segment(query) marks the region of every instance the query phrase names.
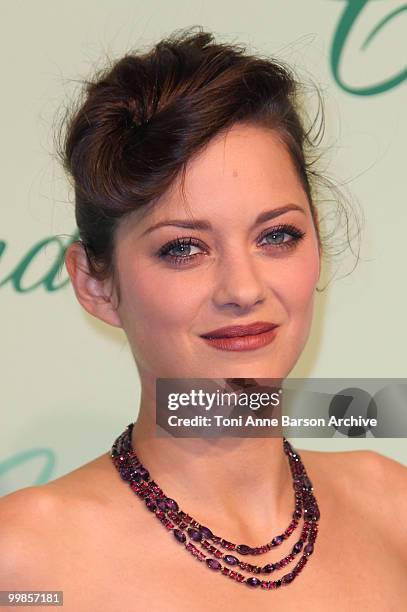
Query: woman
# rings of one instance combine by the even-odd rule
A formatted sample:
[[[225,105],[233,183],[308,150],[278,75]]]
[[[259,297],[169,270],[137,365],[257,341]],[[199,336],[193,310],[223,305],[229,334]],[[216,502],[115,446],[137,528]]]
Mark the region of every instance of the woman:
[[[75,185],[76,217],[81,240],[68,247],[66,264],[77,298],[87,312],[110,325],[123,328],[132,349],[142,386],[138,420],[118,438],[110,451],[74,471],[43,486],[26,488],[2,499],[2,589],[63,590],[66,610],[251,610],[402,610],[407,593],[406,468],[372,451],[336,453],[301,451],[300,456],[281,438],[179,438],[155,436],[155,386],[157,378],[286,378],[299,358],[309,335],[323,248],[313,194],[311,143],[299,118],[296,82],[288,69],[273,61],[248,56],[241,47],[216,43],[210,33],[191,32],[160,42],[150,53],[124,57],[87,87],[86,97],[69,122],[63,160]]]

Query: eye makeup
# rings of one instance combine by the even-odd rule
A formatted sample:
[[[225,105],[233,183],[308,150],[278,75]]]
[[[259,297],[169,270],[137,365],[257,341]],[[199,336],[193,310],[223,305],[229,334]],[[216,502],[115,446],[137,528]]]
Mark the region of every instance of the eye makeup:
[[[157,253],[159,258],[173,265],[180,266],[190,263],[198,257],[202,255],[208,254],[208,250],[199,239],[192,237],[179,237],[167,243],[161,247]],[[259,246],[269,252],[276,252],[281,253],[281,251],[293,250],[305,236],[305,232],[301,230],[293,224],[281,224],[264,230],[261,234],[258,240]],[[194,247],[200,249],[205,252],[191,254],[191,249]],[[264,239],[268,241],[264,244],[260,244]],[[174,251],[178,251],[178,254],[174,254]]]

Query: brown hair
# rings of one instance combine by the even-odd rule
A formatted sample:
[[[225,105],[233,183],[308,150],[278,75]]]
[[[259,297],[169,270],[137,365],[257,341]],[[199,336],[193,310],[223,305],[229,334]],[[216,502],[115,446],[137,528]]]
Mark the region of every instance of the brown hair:
[[[73,179],[75,194],[75,212],[79,235],[88,256],[91,273],[100,280],[114,273],[114,239],[116,226],[125,215],[155,202],[170,186],[179,173],[185,173],[187,162],[217,134],[239,121],[265,126],[276,131],[289,152],[309,201],[321,247],[321,241],[312,194],[312,179],[317,177],[312,152],[315,147],[310,130],[306,130],[300,117],[300,109],[297,98],[301,88],[292,70],[279,61],[248,55],[242,45],[215,42],[213,35],[199,28],[175,33],[157,44],[149,52],[127,54],[86,84],[85,97],[74,111],[68,123],[61,151],[64,166]]]

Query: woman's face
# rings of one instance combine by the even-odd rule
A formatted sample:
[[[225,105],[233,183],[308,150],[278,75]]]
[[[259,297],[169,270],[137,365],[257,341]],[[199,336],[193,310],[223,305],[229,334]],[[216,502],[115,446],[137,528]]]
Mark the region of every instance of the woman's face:
[[[283,378],[292,370],[306,343],[312,320],[314,292],[319,276],[319,254],[318,241],[307,198],[294,169],[290,156],[275,134],[264,128],[239,124],[213,140],[187,167],[183,196],[180,178],[147,215],[139,211],[124,219],[117,229],[115,259],[121,298],[117,312],[137,363],[141,379],[206,377],[210,378],[237,377]],[[225,326],[246,325],[258,321],[277,324],[272,343],[247,350],[223,350],[208,343],[201,335]],[[286,211],[266,219],[264,215],[286,206]],[[196,223],[197,228],[181,227],[187,224]],[[206,226],[197,229],[201,220]],[[255,222],[261,214],[264,220]]]

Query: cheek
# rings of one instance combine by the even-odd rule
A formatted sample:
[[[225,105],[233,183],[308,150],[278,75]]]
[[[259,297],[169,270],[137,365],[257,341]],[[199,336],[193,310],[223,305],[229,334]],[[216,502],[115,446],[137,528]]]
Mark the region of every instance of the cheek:
[[[150,335],[156,336],[158,341],[164,339],[181,326],[185,326],[192,317],[195,311],[197,302],[196,279],[190,281],[194,283],[195,290],[190,290],[187,280],[187,275],[167,270],[160,270],[141,262],[126,274],[126,281],[122,287],[122,300],[125,307],[128,327],[132,328],[134,338],[142,335],[147,330]]]
[[[317,249],[311,250],[308,256],[299,258],[294,265],[289,265],[282,276],[279,285],[279,291],[281,300],[284,305],[288,319],[289,329],[291,330],[292,340],[300,345],[304,344],[309,332],[312,320],[315,291],[319,276],[319,254]]]

